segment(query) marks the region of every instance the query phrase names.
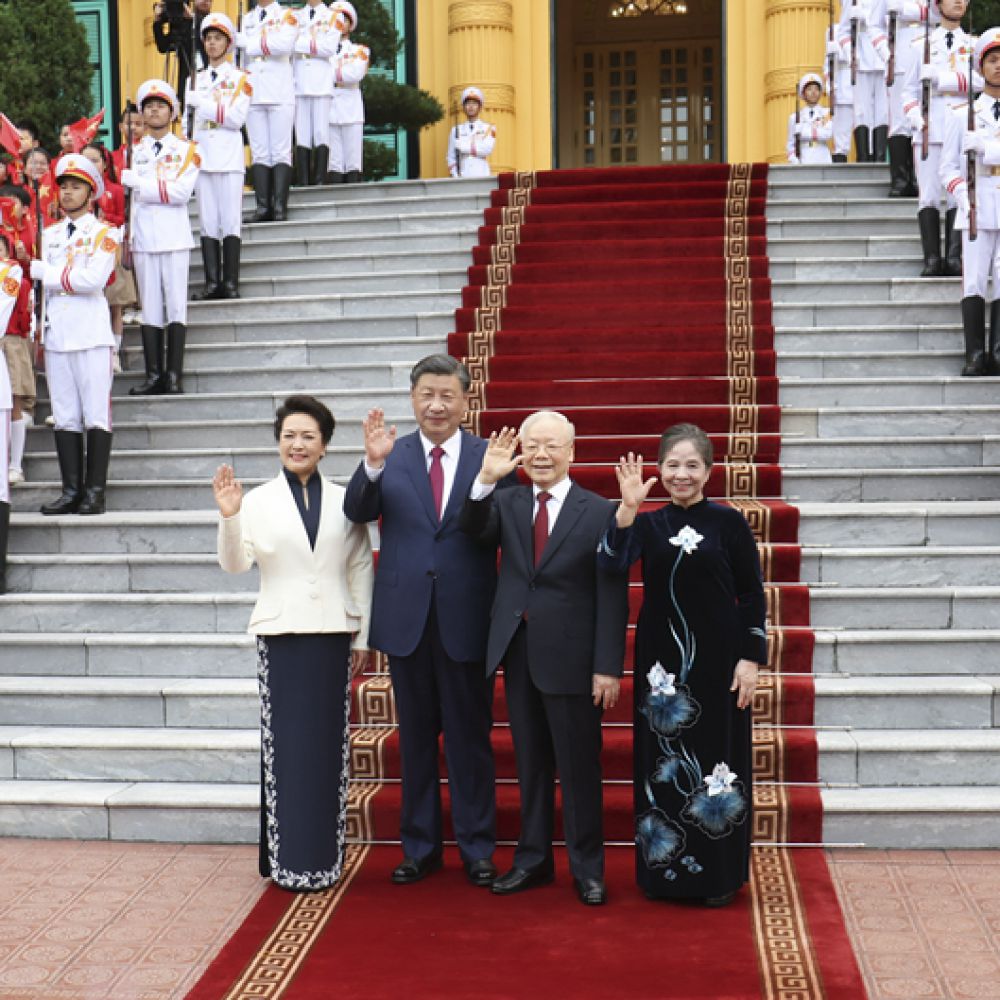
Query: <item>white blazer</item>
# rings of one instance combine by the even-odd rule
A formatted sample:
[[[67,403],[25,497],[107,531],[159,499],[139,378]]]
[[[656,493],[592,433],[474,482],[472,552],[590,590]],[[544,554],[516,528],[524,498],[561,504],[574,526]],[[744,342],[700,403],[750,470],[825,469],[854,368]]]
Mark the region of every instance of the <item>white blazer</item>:
[[[247,572],[256,561],[260,569],[260,592],[247,629],[253,635],[272,635],[291,633],[354,633],[353,649],[367,649],[373,579],[373,558],[367,528],[347,520],[343,513],[344,489],[321,476],[322,507],[315,549],[311,549],[302,519],[283,472],[274,479],[247,493],[240,512],[229,518],[220,518],[218,537],[218,562],[227,573]]]

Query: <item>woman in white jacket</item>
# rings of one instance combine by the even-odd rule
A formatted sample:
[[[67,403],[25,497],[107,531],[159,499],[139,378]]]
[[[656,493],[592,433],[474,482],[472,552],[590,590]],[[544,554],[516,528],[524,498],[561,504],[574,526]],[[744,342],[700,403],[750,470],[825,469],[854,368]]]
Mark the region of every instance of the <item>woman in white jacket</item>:
[[[339,880],[344,857],[348,780],[351,679],[365,669],[369,658],[367,642],[373,574],[372,552],[366,528],[347,521],[343,514],[343,488],[320,476],[318,468],[336,424],[328,408],[312,396],[290,396],[277,411],[274,427],[283,471],[245,497],[231,466],[220,466],[212,482],[219,513],[218,560],[226,572],[247,572],[256,561],[260,571],[260,590],[248,630],[257,637],[262,747],[262,807],[260,872],[284,888],[301,891],[324,889]]]

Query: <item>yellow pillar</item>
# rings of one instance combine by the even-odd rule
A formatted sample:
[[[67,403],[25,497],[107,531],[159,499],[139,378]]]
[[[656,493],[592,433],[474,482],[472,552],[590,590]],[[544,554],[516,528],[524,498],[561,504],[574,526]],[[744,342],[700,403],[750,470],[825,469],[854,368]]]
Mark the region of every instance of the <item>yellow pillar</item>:
[[[763,107],[766,132],[766,159],[770,162],[785,162],[788,117],[795,110],[797,82],[805,72],[823,72],[830,5],[828,0],[766,0],[765,25],[765,48],[767,61]]]
[[[444,120],[421,134],[421,174],[426,177],[446,177],[445,159],[449,129],[461,118],[460,97],[465,86],[476,85],[485,93],[484,119],[497,127],[497,143],[491,162],[494,173],[513,170],[542,169],[551,166],[551,61],[549,53],[551,32],[548,4],[533,0],[421,0],[417,7],[418,63],[418,85],[438,98],[446,112]]]
[[[768,61],[765,51],[765,13],[768,0],[740,0],[726,5],[726,50],[725,55],[727,87],[726,97],[727,155],[728,162],[758,162],[766,159],[768,146],[766,130],[762,126],[761,112],[764,106],[764,82]]]

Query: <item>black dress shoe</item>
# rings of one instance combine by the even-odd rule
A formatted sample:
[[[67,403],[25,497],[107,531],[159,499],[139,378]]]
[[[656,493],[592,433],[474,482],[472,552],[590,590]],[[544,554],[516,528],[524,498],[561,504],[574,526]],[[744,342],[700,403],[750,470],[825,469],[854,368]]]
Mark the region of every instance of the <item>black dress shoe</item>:
[[[719,908],[727,906],[733,901],[736,895],[735,891],[718,896],[710,897],[706,897],[704,901],[705,906],[711,908]]]
[[[494,879],[490,890],[496,895],[507,895],[551,883],[555,877],[552,869],[546,867],[538,868],[528,871],[515,866],[501,877]]]
[[[468,879],[473,885],[490,888],[497,876],[497,869],[491,860],[487,858],[465,863],[464,867]]]
[[[607,896],[605,883],[601,879],[586,878],[584,879],[574,879],[575,887],[579,898],[582,903],[589,906],[603,905],[606,901]]]
[[[434,853],[419,859],[408,857],[404,857],[403,861],[391,872],[391,882],[401,885],[414,883],[441,869],[443,864],[442,857],[439,853]]]

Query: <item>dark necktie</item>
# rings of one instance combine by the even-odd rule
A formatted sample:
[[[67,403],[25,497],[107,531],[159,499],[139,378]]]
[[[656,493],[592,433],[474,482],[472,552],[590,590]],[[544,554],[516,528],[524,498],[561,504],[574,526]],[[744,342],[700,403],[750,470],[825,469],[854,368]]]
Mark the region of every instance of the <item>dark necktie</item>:
[[[267,16],[267,12],[266,7],[260,7],[260,17],[259,19],[262,24],[266,20]]]
[[[217,80],[218,75],[217,71],[213,69],[211,72],[211,79],[213,83]]]
[[[1000,98],[994,101],[993,107],[993,111],[994,117],[996,121],[1000,121]]]
[[[67,234],[68,238],[72,238],[75,232],[76,227],[74,222],[70,221],[67,227]]]
[[[309,14],[309,19],[311,22],[314,18],[316,13],[315,8],[311,8]]]
[[[547,507],[547,502],[552,498],[550,493],[543,491],[537,495],[538,508],[535,518],[533,530],[534,562],[536,569],[541,561],[549,535],[549,521]]]
[[[153,142],[154,155],[159,156],[162,148],[162,142],[158,140]]]
[[[431,451],[432,457],[429,474],[435,510],[440,520],[444,491],[444,471],[441,463],[441,459],[445,453],[444,449],[436,445]]]
[[[948,49],[951,50],[953,46],[954,38],[954,34],[952,31],[948,31],[945,36]]]

